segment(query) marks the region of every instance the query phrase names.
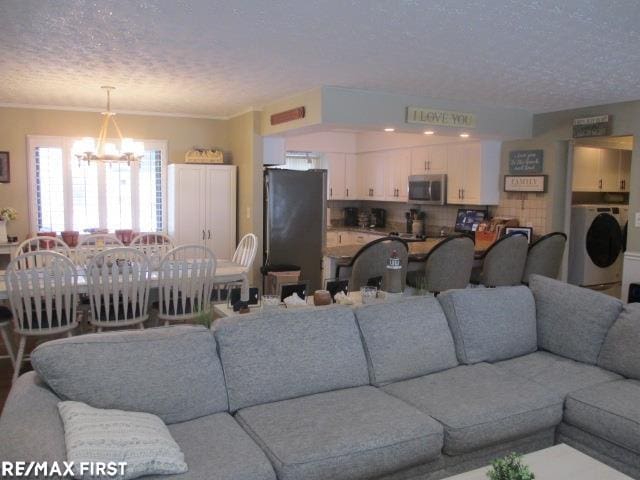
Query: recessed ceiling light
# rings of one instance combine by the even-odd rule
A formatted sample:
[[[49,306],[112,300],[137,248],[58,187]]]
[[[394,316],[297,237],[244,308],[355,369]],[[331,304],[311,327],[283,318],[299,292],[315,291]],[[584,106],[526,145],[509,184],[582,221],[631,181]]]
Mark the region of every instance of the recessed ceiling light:
[[[469,134],[467,133],[461,133],[460,136],[462,138],[468,138],[469,136]]]
[[[428,135],[433,135],[435,132],[432,130],[427,130],[423,132],[425,133],[423,134]]]
[[[395,130],[395,128],[389,127],[383,129],[385,130],[383,131],[388,132],[394,132]]]

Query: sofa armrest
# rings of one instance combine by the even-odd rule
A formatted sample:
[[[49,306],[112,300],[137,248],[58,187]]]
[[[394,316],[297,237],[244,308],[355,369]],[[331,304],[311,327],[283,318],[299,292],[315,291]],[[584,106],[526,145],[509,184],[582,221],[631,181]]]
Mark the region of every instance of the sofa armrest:
[[[62,461],[66,459],[66,449],[63,424],[58,412],[57,404],[60,400],[44,383],[35,372],[28,372],[19,377],[12,387],[0,418],[0,458],[4,461]]]

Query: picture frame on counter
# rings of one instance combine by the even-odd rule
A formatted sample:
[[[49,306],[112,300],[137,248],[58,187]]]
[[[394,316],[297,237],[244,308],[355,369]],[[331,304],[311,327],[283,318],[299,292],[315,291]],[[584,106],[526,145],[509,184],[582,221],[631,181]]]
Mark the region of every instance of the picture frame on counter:
[[[504,175],[504,192],[511,192],[540,193],[546,193],[548,188],[548,175]]]
[[[506,227],[505,230],[505,235],[522,234],[526,236],[529,244],[531,243],[533,232],[533,228],[531,227]]]

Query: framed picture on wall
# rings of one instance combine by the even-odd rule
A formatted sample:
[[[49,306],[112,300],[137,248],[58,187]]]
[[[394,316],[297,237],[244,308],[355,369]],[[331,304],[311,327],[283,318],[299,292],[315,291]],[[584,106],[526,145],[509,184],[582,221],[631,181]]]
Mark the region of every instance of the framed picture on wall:
[[[10,183],[10,167],[9,152],[3,151],[0,154],[0,183]]]

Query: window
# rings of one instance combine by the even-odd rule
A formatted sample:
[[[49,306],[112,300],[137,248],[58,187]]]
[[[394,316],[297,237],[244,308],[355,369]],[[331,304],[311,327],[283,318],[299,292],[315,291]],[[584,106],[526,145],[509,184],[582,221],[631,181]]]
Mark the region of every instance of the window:
[[[52,231],[75,230],[83,233],[93,228],[105,228],[112,232],[118,229],[131,229],[142,232],[165,231],[166,142],[144,140],[145,150],[142,160],[128,165],[124,163],[79,162],[71,153],[71,147],[76,138],[29,136],[30,168],[30,209],[31,227],[33,231]]]
[[[273,168],[276,168],[307,171],[306,170],[322,168],[322,160],[321,155],[314,152],[287,151],[285,157],[286,164],[279,166]]]

